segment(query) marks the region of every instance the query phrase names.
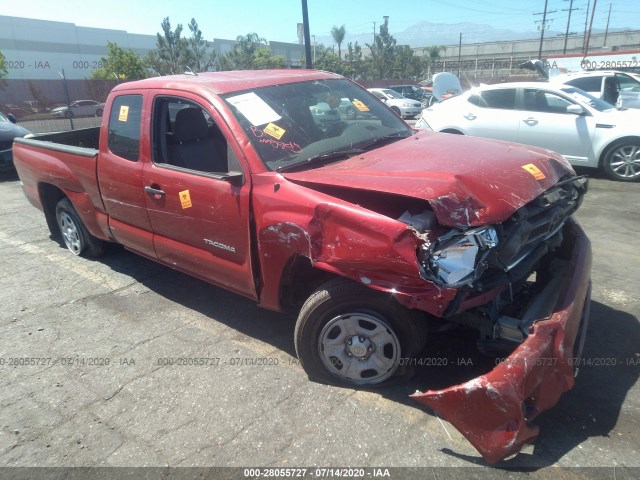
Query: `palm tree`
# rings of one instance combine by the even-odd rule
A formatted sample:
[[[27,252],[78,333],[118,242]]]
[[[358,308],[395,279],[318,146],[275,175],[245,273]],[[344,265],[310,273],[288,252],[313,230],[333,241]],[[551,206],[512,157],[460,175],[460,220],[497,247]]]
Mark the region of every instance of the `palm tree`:
[[[335,42],[337,43],[339,52],[339,58],[341,61],[341,45],[343,42],[346,34],[345,25],[340,26],[342,27],[333,26],[332,31],[331,29],[331,34]]]

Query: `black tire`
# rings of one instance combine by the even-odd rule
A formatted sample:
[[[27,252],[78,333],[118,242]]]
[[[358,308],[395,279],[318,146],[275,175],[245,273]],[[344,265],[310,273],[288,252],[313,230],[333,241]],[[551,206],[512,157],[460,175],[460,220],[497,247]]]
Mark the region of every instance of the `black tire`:
[[[351,386],[382,386],[388,384],[398,377],[409,377],[413,370],[404,367],[407,359],[419,354],[426,342],[426,319],[422,313],[402,306],[391,295],[371,290],[348,279],[338,278],[321,285],[305,302],[298,316],[294,334],[296,352],[300,362],[310,379],[324,383]]]
[[[102,117],[103,113],[103,110],[102,109],[98,109],[97,111],[96,109],[96,117]]]
[[[68,110],[66,111],[65,112],[65,118],[70,119],[74,117],[73,111]]]
[[[64,244],[73,254],[88,257],[100,257],[104,252],[104,242],[90,234],[83,223],[72,204],[68,198],[63,198],[56,206],[56,218],[58,227]]]
[[[613,180],[625,182],[636,182],[640,181],[640,142],[636,139],[629,139],[617,143],[610,147],[604,157],[602,166],[606,175]]]
[[[402,117],[401,114],[401,112],[399,108],[394,106],[390,108],[392,109],[391,110],[395,112],[398,116]]]

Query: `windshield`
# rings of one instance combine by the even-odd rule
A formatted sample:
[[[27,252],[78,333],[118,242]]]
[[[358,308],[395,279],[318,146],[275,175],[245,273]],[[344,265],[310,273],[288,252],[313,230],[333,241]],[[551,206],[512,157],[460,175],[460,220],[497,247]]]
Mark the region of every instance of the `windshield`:
[[[310,166],[313,159],[331,159],[336,161],[379,144],[384,139],[392,141],[409,136],[414,132],[388,108],[367,91],[346,79],[331,79],[278,85],[225,95],[225,100],[230,107],[266,166],[272,170],[287,168],[295,165]]]
[[[561,90],[575,100],[581,103],[586,104],[598,111],[604,111],[608,110],[615,109],[615,107],[607,102],[595,97],[588,93],[578,88],[574,87],[562,87]]]

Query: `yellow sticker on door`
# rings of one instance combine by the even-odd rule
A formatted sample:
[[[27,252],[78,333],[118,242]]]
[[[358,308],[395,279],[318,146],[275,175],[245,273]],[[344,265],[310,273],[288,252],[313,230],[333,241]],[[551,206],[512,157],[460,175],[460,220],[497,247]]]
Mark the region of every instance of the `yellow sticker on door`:
[[[269,123],[264,129],[264,133],[265,133],[278,140],[280,140],[286,131],[286,130],[278,126],[273,123]]]
[[[179,197],[182,208],[184,209],[192,207],[192,204],[189,190],[186,190],[179,192]]]
[[[122,122],[127,122],[129,109],[129,106],[125,105],[121,105],[119,113],[118,120]]]
[[[547,178],[544,174],[538,167],[533,164],[526,164],[528,165],[523,165],[522,168],[528,172],[532,175],[533,175],[536,180],[541,180]]]

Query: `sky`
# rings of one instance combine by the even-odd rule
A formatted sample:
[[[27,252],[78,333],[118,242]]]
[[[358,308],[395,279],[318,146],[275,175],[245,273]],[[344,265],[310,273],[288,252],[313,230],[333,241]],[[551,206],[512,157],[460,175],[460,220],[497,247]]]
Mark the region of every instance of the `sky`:
[[[280,0],[271,2],[254,0],[0,0],[0,15],[68,22],[79,26],[123,30],[128,32],[153,35],[161,31],[160,23],[168,16],[173,28],[182,23],[185,36],[189,36],[188,23],[194,17],[205,39],[210,40],[214,38],[231,39],[254,32],[269,41],[297,42],[296,25],[302,22],[302,0]],[[396,3],[389,0],[307,0],[309,15],[310,33],[320,38],[329,38],[324,45],[331,45],[330,32],[332,27],[344,25],[347,33],[344,44],[348,43],[350,35],[369,33],[373,36],[374,23],[377,29],[385,16],[389,16],[389,29],[391,34],[402,31],[419,22],[446,23],[472,22],[518,31],[534,31],[544,9],[545,0],[488,0],[484,2],[471,2],[467,0],[402,0]],[[597,0],[593,28],[605,29],[611,3],[610,28],[640,28],[640,2],[636,0]],[[593,7],[593,0],[548,0],[548,12],[549,28],[561,31],[566,29],[568,11],[571,1],[575,9],[572,13],[571,30],[580,32],[584,30],[588,2]]]

